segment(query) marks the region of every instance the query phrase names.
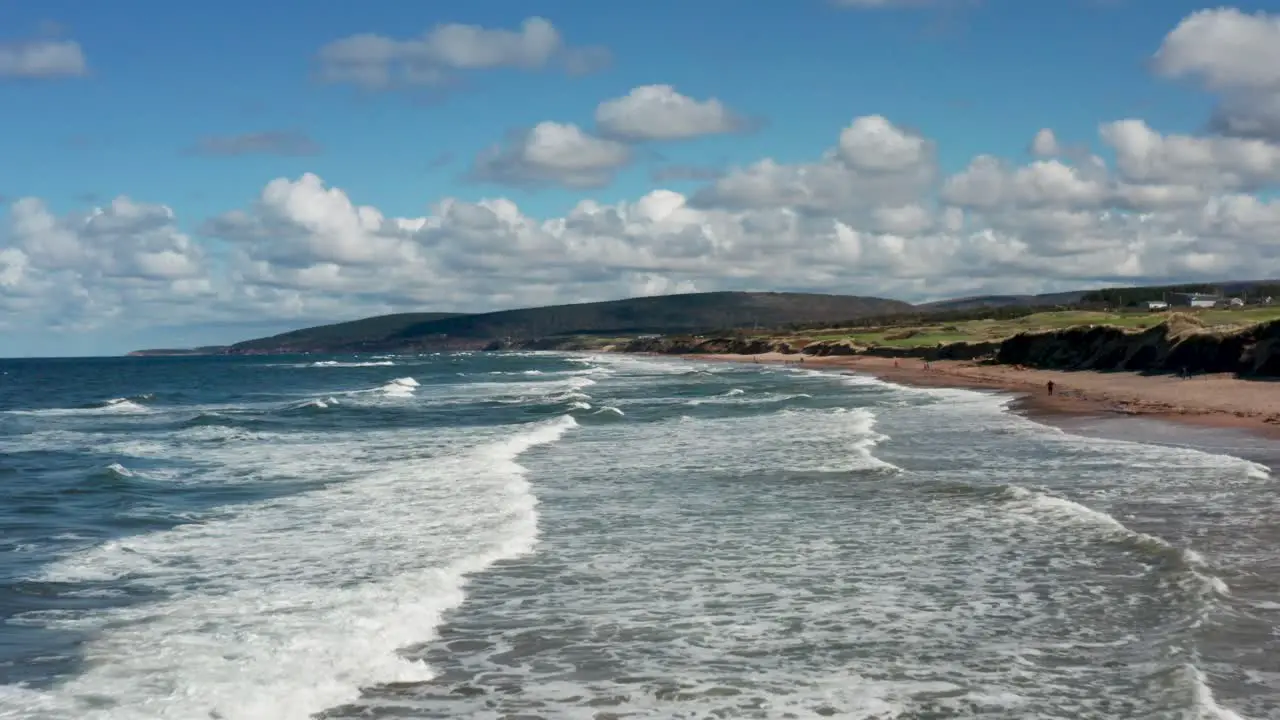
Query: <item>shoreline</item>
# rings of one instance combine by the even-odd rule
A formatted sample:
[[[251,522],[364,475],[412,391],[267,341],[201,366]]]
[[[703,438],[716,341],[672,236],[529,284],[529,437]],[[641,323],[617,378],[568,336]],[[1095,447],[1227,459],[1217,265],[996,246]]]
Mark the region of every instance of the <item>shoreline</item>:
[[[1280,440],[1280,382],[1245,380],[1229,375],[1203,375],[1188,379],[1158,375],[1149,376],[1126,372],[1066,371],[1036,369],[951,360],[932,361],[928,366],[916,359],[896,359],[867,356],[805,357],[775,353],[756,355],[685,355],[680,357],[713,361],[800,365],[817,370],[850,370],[908,386],[954,388],[996,391],[1015,395],[1010,409],[1031,419],[1059,427],[1062,420],[1092,417],[1140,417],[1187,425],[1244,431],[1258,438]],[[1054,382],[1054,395],[1048,395],[1047,382]]]

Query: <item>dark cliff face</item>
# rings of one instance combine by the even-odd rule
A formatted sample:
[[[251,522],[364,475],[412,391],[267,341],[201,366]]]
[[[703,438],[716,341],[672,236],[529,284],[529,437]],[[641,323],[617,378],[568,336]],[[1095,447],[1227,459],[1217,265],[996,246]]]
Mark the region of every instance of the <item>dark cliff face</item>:
[[[1218,332],[1205,329],[1190,321],[1175,318],[1141,333],[1128,333],[1113,327],[1071,328],[1053,332],[1020,334],[1002,342],[995,358],[997,362],[1035,367],[1074,370],[1119,370],[1153,372],[1233,373],[1245,376],[1280,377],[1280,320],[1232,331]]]
[[[1137,333],[1110,326],[1078,327],[1046,332],[1024,333],[1000,341],[971,343],[963,342],[931,347],[859,347],[847,341],[825,341],[810,343],[801,340],[781,341],[764,339],[675,337],[636,339],[617,349],[622,352],[670,354],[730,354],[753,355],[773,352],[819,356],[855,355],[946,360],[990,360],[996,363],[1051,369],[1155,372],[1230,373],[1254,377],[1280,377],[1280,320],[1228,332],[1216,332],[1203,328],[1193,319],[1177,316],[1160,325]]]

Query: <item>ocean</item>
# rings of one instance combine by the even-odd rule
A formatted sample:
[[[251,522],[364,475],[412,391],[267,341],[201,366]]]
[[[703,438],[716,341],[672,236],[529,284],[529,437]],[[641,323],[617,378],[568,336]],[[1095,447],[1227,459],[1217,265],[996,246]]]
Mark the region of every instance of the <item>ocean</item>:
[[[1009,412],[1007,395],[962,390],[906,388],[864,376],[786,367],[611,355],[462,353],[375,357],[135,358],[0,361],[0,718],[91,720],[373,718],[1280,718],[1280,493],[1270,468],[1219,446],[1181,447],[1175,431],[1143,441],[1062,431]]]

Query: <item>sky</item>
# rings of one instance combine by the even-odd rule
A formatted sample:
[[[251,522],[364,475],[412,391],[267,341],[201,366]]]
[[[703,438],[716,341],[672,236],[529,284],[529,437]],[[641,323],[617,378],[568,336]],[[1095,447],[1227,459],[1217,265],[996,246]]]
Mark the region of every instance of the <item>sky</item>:
[[[402,311],[471,311],[711,290],[815,291],[923,301],[976,294],[1044,292],[1115,285],[1280,277],[1280,7],[1271,1],[1209,7],[1180,0],[663,0],[601,3],[555,0],[174,3],[166,1],[0,3],[0,340],[0,356],[109,355],[136,349],[225,343],[303,326]]]

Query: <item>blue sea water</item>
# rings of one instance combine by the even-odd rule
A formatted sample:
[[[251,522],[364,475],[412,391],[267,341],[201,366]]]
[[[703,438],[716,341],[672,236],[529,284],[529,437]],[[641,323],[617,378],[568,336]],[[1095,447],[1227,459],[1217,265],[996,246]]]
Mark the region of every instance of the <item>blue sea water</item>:
[[[0,719],[519,718],[1258,718],[1280,717],[1280,496],[1269,468],[1228,453],[1067,433],[1011,414],[1006,396],[961,390],[907,388],[852,374],[614,355],[458,354],[367,357],[148,358],[0,361]]]

